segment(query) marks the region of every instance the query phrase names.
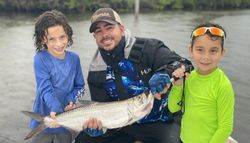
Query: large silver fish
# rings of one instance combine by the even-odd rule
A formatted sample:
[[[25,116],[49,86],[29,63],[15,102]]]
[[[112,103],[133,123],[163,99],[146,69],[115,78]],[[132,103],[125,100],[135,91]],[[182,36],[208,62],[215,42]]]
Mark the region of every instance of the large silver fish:
[[[103,128],[111,129],[123,127],[131,124],[141,119],[148,114],[149,114],[153,106],[154,96],[150,93],[142,93],[142,94],[126,100],[121,101],[107,102],[95,102],[89,105],[83,105],[78,107],[74,109],[63,113],[56,116],[56,121],[48,116],[45,117],[35,113],[27,111],[23,111],[24,114],[36,120],[41,122],[41,124],[30,132],[24,139],[28,139],[35,135],[36,135],[46,128],[50,126],[55,123],[55,122],[61,126],[74,131],[78,132],[82,131],[84,123],[89,119],[93,117],[101,121]]]

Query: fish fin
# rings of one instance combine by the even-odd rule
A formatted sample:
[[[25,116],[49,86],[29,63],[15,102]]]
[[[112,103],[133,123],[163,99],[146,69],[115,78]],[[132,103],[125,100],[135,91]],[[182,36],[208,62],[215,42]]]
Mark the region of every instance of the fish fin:
[[[32,129],[30,133],[29,132],[27,136],[26,134],[26,137],[23,139],[26,140],[38,134],[46,128],[48,127],[44,124],[43,123],[43,122],[36,127],[37,128]]]
[[[27,111],[22,111],[22,113],[23,113],[31,118],[36,120],[40,122],[42,122],[45,116],[43,116],[39,114],[33,112]]]
[[[37,121],[41,123],[36,127],[37,128],[32,129],[30,133],[28,133],[24,139],[25,140],[29,139],[29,138],[33,137],[33,136],[38,134],[46,128],[48,127],[44,124],[44,123],[43,121],[45,116],[40,115],[40,114],[28,111],[22,111],[22,113],[28,116],[33,119],[37,120]]]
[[[132,119],[128,120],[127,125],[131,125],[136,121],[131,118]]]

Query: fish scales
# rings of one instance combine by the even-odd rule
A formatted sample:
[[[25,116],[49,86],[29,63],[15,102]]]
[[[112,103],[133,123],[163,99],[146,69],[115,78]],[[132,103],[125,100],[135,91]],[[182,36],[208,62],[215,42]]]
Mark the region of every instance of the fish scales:
[[[67,112],[64,113],[57,117],[57,121],[59,125],[73,129],[77,131],[81,131],[82,129],[82,125],[81,127],[78,123],[84,124],[88,119],[93,117],[96,118],[101,121],[104,128],[110,128],[108,129],[117,128],[123,126],[125,126],[132,118],[132,116],[128,114],[128,111],[126,102],[118,102],[120,103],[101,104],[97,104],[94,106],[91,105],[86,107],[78,108],[74,110]]]
[[[64,112],[56,116],[56,120],[51,118],[48,116],[44,117],[36,113],[31,112],[27,111],[23,111],[24,114],[42,123],[37,127],[30,132],[24,139],[28,139],[37,134],[46,128],[51,126],[51,125],[56,123],[61,126],[74,131],[79,132],[83,130],[83,126],[85,122],[92,118],[95,118],[101,121],[103,128],[111,129],[123,127],[131,124],[141,119],[151,112],[153,106],[154,96],[150,93],[144,93],[126,100],[121,101],[105,102],[96,102],[92,104],[80,106],[72,110]]]

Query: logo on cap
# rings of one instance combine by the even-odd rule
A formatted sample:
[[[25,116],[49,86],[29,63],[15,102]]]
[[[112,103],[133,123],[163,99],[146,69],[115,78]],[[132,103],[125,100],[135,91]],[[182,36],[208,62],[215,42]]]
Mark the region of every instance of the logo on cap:
[[[100,13],[96,15],[93,15],[91,19],[91,22],[97,21],[95,20],[98,19],[100,17],[106,17],[104,16],[108,17],[112,17],[111,16],[109,13],[105,12],[104,13]]]

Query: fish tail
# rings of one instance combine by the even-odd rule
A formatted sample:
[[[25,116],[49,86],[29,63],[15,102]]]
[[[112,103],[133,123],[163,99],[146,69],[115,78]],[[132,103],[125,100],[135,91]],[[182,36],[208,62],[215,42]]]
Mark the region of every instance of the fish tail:
[[[28,133],[24,139],[25,140],[26,140],[38,134],[46,128],[48,127],[45,125],[43,119],[44,121],[44,116],[42,116],[39,114],[32,112],[26,111],[22,111],[22,113],[23,113],[31,118],[36,120],[40,122],[40,124],[35,128],[30,131],[30,133]]]
[[[41,132],[46,128],[48,127],[44,124],[42,123],[40,124],[35,128],[30,131],[26,136],[24,139],[25,140],[29,139],[34,136],[40,133]]]
[[[31,118],[36,120],[37,121],[42,122],[44,118],[45,117],[41,115],[33,112],[27,111],[22,111],[22,113],[23,113]]]

